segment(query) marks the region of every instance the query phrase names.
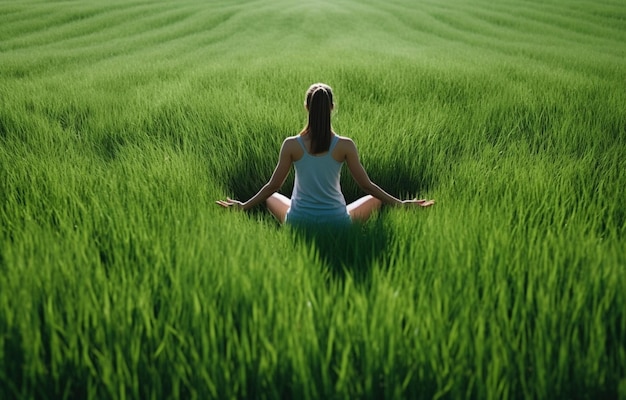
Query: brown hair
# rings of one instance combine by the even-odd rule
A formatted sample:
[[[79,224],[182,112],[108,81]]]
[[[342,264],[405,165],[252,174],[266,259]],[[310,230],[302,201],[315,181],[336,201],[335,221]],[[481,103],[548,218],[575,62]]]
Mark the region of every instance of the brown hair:
[[[322,83],[317,83],[310,86],[306,93],[305,102],[308,113],[308,124],[300,134],[310,134],[311,142],[311,153],[316,154],[325,152],[329,150],[332,133],[331,122],[331,111],[334,106],[332,90],[330,86]]]

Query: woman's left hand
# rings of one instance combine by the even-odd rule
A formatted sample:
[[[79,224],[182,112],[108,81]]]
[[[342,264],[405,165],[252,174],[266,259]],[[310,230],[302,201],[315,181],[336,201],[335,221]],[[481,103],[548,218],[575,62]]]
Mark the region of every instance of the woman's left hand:
[[[240,201],[229,198],[228,197],[225,201],[223,200],[219,200],[215,203],[225,208],[229,208],[232,207],[239,210],[243,210],[244,204]]]

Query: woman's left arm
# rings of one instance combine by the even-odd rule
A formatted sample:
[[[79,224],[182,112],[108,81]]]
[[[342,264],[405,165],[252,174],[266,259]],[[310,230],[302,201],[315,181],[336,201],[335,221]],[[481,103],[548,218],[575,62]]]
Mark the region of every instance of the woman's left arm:
[[[216,203],[224,207],[229,207],[233,206],[244,210],[248,210],[261,203],[274,193],[280,189],[287,177],[293,161],[292,153],[290,147],[289,139],[285,139],[281,147],[278,162],[270,179],[252,198],[245,202],[234,200],[229,198],[225,201],[221,200],[216,201]]]

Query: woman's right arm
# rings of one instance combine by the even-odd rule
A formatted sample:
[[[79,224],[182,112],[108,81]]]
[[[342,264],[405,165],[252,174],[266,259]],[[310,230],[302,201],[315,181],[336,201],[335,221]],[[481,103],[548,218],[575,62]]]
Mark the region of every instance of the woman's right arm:
[[[351,139],[346,139],[346,163],[355,181],[364,192],[377,198],[384,203],[399,206],[403,204],[401,200],[391,195],[386,192],[373,182],[372,182],[360,161],[356,146]]]
[[[417,200],[401,200],[393,196],[386,192],[373,182],[372,182],[360,161],[358,152],[354,143],[351,139],[346,138],[346,163],[355,181],[364,192],[377,198],[384,203],[396,206],[399,206],[413,204],[425,207],[432,205],[435,201]]]

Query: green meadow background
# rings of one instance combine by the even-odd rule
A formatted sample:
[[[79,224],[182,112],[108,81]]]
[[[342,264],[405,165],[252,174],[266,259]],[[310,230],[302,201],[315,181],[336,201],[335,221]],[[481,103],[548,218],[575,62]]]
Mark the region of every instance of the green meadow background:
[[[217,398],[388,398],[573,399],[626,398],[626,5],[623,1],[435,0],[13,1],[0,0],[0,398],[16,398]],[[304,94],[311,82],[328,82],[335,92],[334,130],[355,140],[370,178],[397,197],[435,198],[436,206],[425,210],[384,208],[367,223],[345,231],[307,234],[279,226],[262,206],[248,214],[219,208],[213,201],[231,196],[245,201],[270,178],[282,140],[305,125]],[[363,195],[345,170],[341,181],[348,202]],[[280,191],[291,194],[292,175]]]

